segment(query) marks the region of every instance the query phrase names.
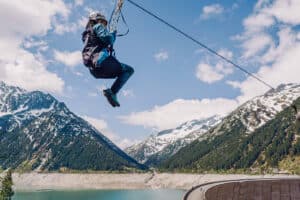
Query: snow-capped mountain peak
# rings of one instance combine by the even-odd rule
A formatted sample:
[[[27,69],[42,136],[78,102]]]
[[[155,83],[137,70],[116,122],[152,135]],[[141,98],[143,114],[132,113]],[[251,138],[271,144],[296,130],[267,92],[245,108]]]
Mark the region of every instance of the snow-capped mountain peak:
[[[43,111],[48,111],[56,105],[60,103],[51,96],[51,95],[40,92],[39,91],[29,92],[21,88],[7,85],[3,82],[0,82],[0,116],[20,114],[30,110],[33,114],[37,114],[42,112]]]
[[[129,154],[134,157],[140,162],[144,163],[152,156],[160,154],[164,154],[164,152],[168,152],[168,156],[170,156],[177,152],[179,149],[195,140],[196,139],[206,132],[212,127],[216,125],[222,121],[222,117],[218,116],[213,116],[207,119],[195,120],[189,121],[181,125],[174,129],[165,130],[160,132],[155,135],[152,135],[144,141],[138,144],[132,146],[126,149]]]
[[[236,118],[241,118],[244,125],[247,129],[249,133],[255,130],[265,124],[269,120],[274,118],[277,113],[281,112],[285,108],[291,105],[300,95],[300,84],[280,84],[275,90],[271,90],[261,96],[256,97],[251,100],[240,106],[235,115]]]
[[[126,149],[128,153],[142,163],[151,164],[154,162],[159,162],[165,158],[169,157],[188,144],[197,139],[201,140],[209,136],[219,135],[230,129],[232,124],[236,121],[240,121],[246,129],[246,134],[249,134],[263,125],[274,117],[285,108],[291,105],[300,95],[300,84],[282,84],[275,89],[269,91],[263,95],[253,98],[237,108],[237,109],[224,118],[217,116],[202,120],[193,120],[185,123],[174,129],[166,130],[161,132],[156,135],[152,135],[144,141],[138,144],[132,146]]]
[[[102,170],[119,170],[127,168],[145,168],[126,154],[101,133],[80,117],[71,112],[64,103],[57,100],[52,96],[39,91],[30,92],[13,86],[9,86],[1,82],[0,87],[0,144],[1,148],[0,155],[0,168],[5,168],[10,167],[14,168],[23,167],[34,170],[58,170],[62,168],[76,169],[83,170],[87,169]]]

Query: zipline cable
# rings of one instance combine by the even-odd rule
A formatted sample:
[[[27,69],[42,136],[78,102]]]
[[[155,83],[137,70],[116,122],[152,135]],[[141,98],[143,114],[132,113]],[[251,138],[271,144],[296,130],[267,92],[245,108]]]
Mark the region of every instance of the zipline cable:
[[[158,20],[184,36],[189,39],[196,43],[202,47],[206,49],[213,54],[219,57],[232,65],[250,76],[254,78],[263,84],[272,89],[274,89],[271,85],[267,83],[253,74],[234,62],[218,53],[214,50],[201,42],[197,40],[188,34],[177,28],[173,25],[169,23],[163,19],[156,15],[151,12],[140,5],[136,3],[131,0],[126,0],[130,3]]]

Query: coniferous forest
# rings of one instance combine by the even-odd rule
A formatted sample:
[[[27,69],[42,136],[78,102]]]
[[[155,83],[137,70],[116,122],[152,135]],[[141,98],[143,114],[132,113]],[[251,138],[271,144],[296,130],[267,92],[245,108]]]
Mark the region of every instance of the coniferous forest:
[[[182,171],[194,171],[200,172],[214,170],[242,170],[264,172],[274,168],[276,169],[280,167],[280,165],[285,166],[284,163],[286,159],[291,159],[295,160],[300,154],[300,139],[299,130],[296,129],[295,118],[295,114],[292,108],[288,107],[281,112],[273,119],[250,134],[247,135],[246,128],[238,118],[231,125],[231,129],[227,130],[222,135],[213,135],[202,141],[195,141],[191,144],[183,148],[176,154],[160,165],[161,170]],[[300,97],[295,103],[296,105],[300,106]]]

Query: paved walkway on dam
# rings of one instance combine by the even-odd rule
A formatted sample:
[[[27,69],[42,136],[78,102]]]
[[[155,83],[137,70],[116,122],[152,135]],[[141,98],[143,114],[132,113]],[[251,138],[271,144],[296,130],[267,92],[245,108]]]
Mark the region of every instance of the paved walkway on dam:
[[[300,200],[300,179],[255,179],[253,180],[238,180],[218,182],[204,184],[192,189],[185,195],[184,200]]]

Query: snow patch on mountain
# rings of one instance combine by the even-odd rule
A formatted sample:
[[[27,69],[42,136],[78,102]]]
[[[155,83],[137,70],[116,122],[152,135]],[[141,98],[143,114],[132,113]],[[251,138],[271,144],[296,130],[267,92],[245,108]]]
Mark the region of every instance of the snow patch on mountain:
[[[16,155],[10,155],[13,159],[9,157],[1,164],[5,166],[10,166],[17,167],[21,164],[31,165],[35,169],[39,170],[43,168],[55,169],[59,168],[61,163],[69,167],[81,168],[81,164],[88,167],[85,169],[93,169],[89,166],[103,168],[109,166],[113,169],[120,169],[123,167],[136,167],[141,168],[145,167],[138,163],[126,154],[101,133],[90,124],[70,111],[64,103],[57,100],[49,94],[38,91],[29,92],[17,87],[7,85],[0,81],[0,131],[8,140],[1,140],[2,143],[6,142],[10,144],[4,151],[0,151],[1,156],[10,154],[6,152],[12,152],[11,147],[16,146],[24,149],[17,152]],[[64,155],[71,153],[77,158],[71,161],[67,161],[70,157]],[[86,157],[91,156],[98,159],[90,159]],[[65,153],[62,149],[68,149]],[[80,164],[81,159],[84,163]],[[103,162],[99,160],[100,156]]]
[[[247,129],[246,134],[249,134],[275,117],[281,111],[292,104],[300,95],[300,84],[283,84],[274,89],[269,91],[263,95],[256,97],[240,106],[226,117],[222,119],[222,117],[215,116],[205,120],[194,120],[183,124],[177,128],[163,131],[155,135],[152,135],[144,141],[138,144],[132,146],[126,149],[128,153],[139,161],[145,163],[151,156],[155,155],[162,156],[171,155],[175,153],[180,149],[195,140],[202,140],[211,135],[219,135],[226,131],[231,129],[231,127],[235,122],[240,121]]]
[[[247,133],[250,133],[262,126],[267,122],[272,119],[280,112],[284,109],[292,104],[300,95],[300,84],[283,84],[279,86],[274,90],[270,90],[265,94],[261,96],[256,97],[239,107],[234,116],[235,118],[239,118],[247,129]]]
[[[199,120],[193,120],[185,123],[174,129],[165,130],[160,132],[155,135],[152,135],[144,141],[140,143],[134,145],[130,147],[125,150],[130,155],[137,159],[139,161],[143,163],[147,161],[149,157],[155,154],[163,153],[165,151],[169,151],[169,156],[175,154],[179,149],[195,140],[210,129],[212,127],[216,125],[222,121],[222,117],[218,116],[214,116],[207,119]],[[171,150],[166,150],[170,145],[174,145]]]

